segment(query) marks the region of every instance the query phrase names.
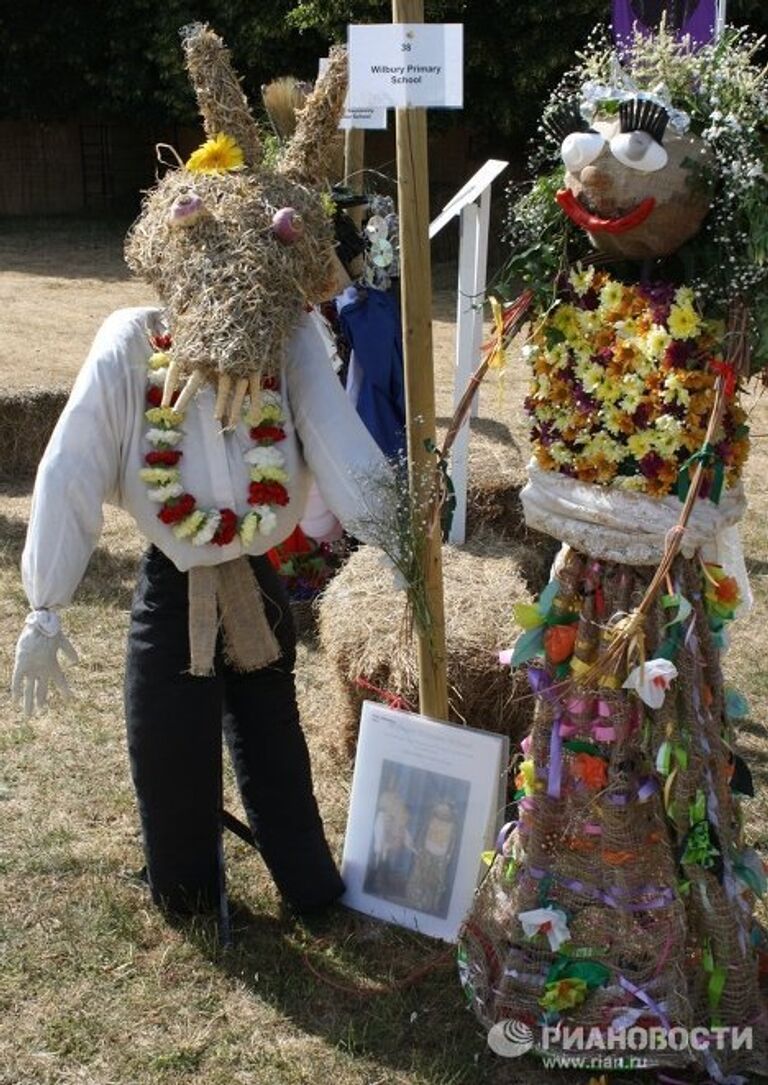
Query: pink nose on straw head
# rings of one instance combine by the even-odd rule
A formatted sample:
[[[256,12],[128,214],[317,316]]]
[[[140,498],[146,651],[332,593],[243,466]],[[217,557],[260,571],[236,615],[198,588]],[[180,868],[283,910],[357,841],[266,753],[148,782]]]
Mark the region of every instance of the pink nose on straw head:
[[[190,226],[199,220],[206,212],[205,206],[200,196],[194,193],[183,193],[174,200],[169,213],[170,226]]]
[[[292,245],[301,238],[304,232],[304,223],[302,217],[294,208],[285,207],[275,212],[272,221],[272,231],[275,237],[281,244]]]

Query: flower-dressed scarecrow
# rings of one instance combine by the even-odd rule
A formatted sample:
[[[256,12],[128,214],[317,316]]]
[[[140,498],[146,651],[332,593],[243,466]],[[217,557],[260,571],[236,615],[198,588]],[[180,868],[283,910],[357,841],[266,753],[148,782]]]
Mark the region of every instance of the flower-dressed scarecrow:
[[[638,34],[617,53],[600,43],[591,45],[544,112],[536,183],[511,206],[512,271],[533,291],[532,317],[523,353],[533,372],[525,405],[533,447],[530,481],[522,496],[528,524],[563,541],[550,584],[535,604],[517,607],[523,634],[504,660],[527,668],[537,710],[516,771],[516,819],[507,826],[461,936],[461,975],[471,1005],[487,1026],[513,1017],[532,1029],[535,1046],[565,1053],[565,1028],[582,1028],[593,1053],[637,1055],[652,1065],[698,1065],[713,1081],[744,1082],[746,1073],[768,1073],[768,1030],[758,985],[763,934],[754,919],[756,899],[767,890],[763,861],[744,839],[739,797],[752,794],[752,779],[734,741],[745,700],[724,684],[721,662],[729,622],[749,595],[736,525],[746,506],[739,478],[748,451],[748,428],[739,389],[768,362],[768,190],[764,125],[768,104],[764,73],[754,61],[755,44],[748,33],[730,31],[699,50],[662,27],[653,37]]]
[[[129,266],[156,289],[164,308],[121,309],[105,320],[40,464],[23,563],[23,580],[32,608],[18,644],[13,688],[28,710],[45,702],[49,683],[66,686],[57,658],[60,649],[73,654],[60,626],[58,611],[69,603],[100,535],[103,502],[113,501],[131,513],[150,545],[141,563],[130,623],[125,699],[130,759],[138,799],[151,894],[174,911],[217,904],[222,880],[221,722],[251,827],[280,892],[297,909],[321,908],[344,890],[325,838],[312,786],[308,752],[298,718],[293,676],[295,639],[286,597],[265,553],[290,535],[300,519],[313,474],[330,510],[361,534],[365,481],[382,469],[383,459],[344,395],[332,368],[333,342],[313,304],[334,293],[333,207],[318,182],[328,174],[323,158],[334,133],[345,95],[346,59],[336,54],[303,110],[275,169],[263,164],[259,133],[221,38],[197,23],[182,32],[187,64],[209,140],[154,187],[127,239]]]

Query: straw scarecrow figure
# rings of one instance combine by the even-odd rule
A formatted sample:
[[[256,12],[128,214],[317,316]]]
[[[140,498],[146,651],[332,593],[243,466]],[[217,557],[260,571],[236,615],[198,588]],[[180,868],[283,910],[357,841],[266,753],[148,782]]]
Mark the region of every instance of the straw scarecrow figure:
[[[157,290],[164,307],[120,310],[105,320],[39,467],[22,575],[32,609],[18,644],[13,688],[29,712],[45,702],[50,683],[67,690],[57,654],[75,655],[60,627],[58,611],[70,601],[99,537],[105,500],[129,510],[150,545],[142,560],[130,623],[125,691],[129,751],[141,818],[150,887],[156,901],[178,911],[219,902],[221,879],[221,730],[223,725],[250,825],[281,894],[297,909],[321,908],[344,890],[326,842],[312,787],[308,752],[298,719],[293,677],[295,639],[287,600],[265,553],[292,533],[302,513],[312,474],[337,518],[364,536],[365,482],[383,469],[383,459],[344,396],[330,363],[334,345],[313,304],[334,293],[333,211],[319,187],[345,95],[346,60],[337,53],[298,117],[297,127],[274,171],[263,166],[258,130],[221,39],[199,23],[182,31],[184,53],[209,140],[151,190],[125,247],[129,266]]]
[[[754,919],[755,899],[767,891],[763,859],[744,839],[740,799],[753,793],[750,771],[735,749],[738,721],[747,713],[743,697],[725,685],[721,663],[729,621],[748,603],[749,591],[736,525],[746,506],[739,475],[748,451],[748,425],[739,399],[740,385],[768,364],[766,150],[757,121],[766,116],[766,84],[749,35],[731,33],[697,52],[663,28],[653,37],[637,36],[618,60],[612,49],[593,45],[544,112],[537,183],[511,207],[512,267],[535,294],[525,355],[533,370],[526,406],[534,453],[523,501],[528,524],[563,541],[551,582],[536,604],[515,608],[523,633],[507,661],[526,667],[536,704],[534,727],[523,743],[515,775],[516,817],[507,827],[461,938],[461,974],[470,1003],[484,1024],[526,1033],[527,1047],[567,1056],[566,1029],[583,1028],[593,1054],[634,1055],[653,1065],[697,1065],[715,1082],[744,1083],[744,1073],[768,1073],[768,1030],[758,977],[766,962],[764,933]],[[718,1032],[751,1028],[750,1042]]]

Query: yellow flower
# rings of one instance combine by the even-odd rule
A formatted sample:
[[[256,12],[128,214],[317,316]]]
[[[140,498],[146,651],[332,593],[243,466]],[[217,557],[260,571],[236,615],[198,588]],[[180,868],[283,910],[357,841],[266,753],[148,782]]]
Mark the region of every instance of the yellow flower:
[[[573,977],[558,980],[546,984],[544,994],[539,1000],[539,1004],[547,1009],[559,1011],[565,1009],[574,1007],[585,1001],[588,993],[587,983],[582,979]]]
[[[695,337],[699,332],[701,325],[700,317],[689,304],[681,305],[672,305],[668,321],[669,331],[675,339],[683,340]]]
[[[582,383],[584,390],[588,393],[597,393],[599,399],[600,397],[599,390],[605,381],[606,376],[604,367],[594,363],[585,366],[577,371]]]
[[[622,284],[613,280],[609,280],[605,285],[600,292],[600,309],[613,309],[619,306],[623,300],[624,292],[624,288]]]
[[[662,358],[671,340],[669,333],[660,325],[654,324],[646,335],[644,340],[643,347],[645,354],[650,358],[654,360],[658,360]]]
[[[159,351],[152,354],[150,357],[148,365],[151,370],[159,370],[167,367],[169,363],[168,355],[165,352]]]
[[[627,441],[627,446],[630,452],[636,459],[640,459],[653,450],[654,440],[654,435],[652,431],[648,430],[644,430],[630,436]]]
[[[695,295],[693,290],[687,286],[681,286],[676,290],[675,297],[675,304],[684,307],[692,307],[695,300]]]
[[[148,409],[145,413],[145,417],[152,425],[159,426],[169,429],[173,429],[181,425],[184,420],[184,414],[177,411],[170,407],[157,407]]]
[[[223,172],[244,166],[244,159],[242,150],[233,138],[222,133],[218,133],[214,139],[209,139],[191,155],[186,164],[186,169],[192,172],[209,173]]]
[[[197,509],[179,523],[175,525],[172,529],[177,538],[182,539],[191,537],[196,534],[206,518],[206,513],[202,510]]]
[[[526,759],[518,764],[518,772],[515,778],[515,783],[519,790],[523,790],[527,796],[533,795],[535,791],[540,789],[541,785],[536,778],[535,767],[532,759]]]
[[[568,277],[571,285],[578,296],[582,297],[586,294],[590,287],[594,278],[595,272],[594,266],[589,265],[586,269],[582,269],[581,264],[577,264],[577,267],[571,270]]]

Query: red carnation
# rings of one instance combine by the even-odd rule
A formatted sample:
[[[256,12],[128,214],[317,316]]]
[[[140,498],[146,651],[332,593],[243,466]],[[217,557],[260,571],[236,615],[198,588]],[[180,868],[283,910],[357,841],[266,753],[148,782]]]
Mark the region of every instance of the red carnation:
[[[275,482],[254,482],[250,484],[249,493],[249,503],[253,505],[273,505],[284,506],[289,503],[289,497],[286,489],[282,484]]]
[[[152,337],[151,340],[152,344],[157,351],[166,351],[170,349],[172,345],[172,336],[169,334],[159,334]]]
[[[157,450],[151,451],[145,455],[145,462],[150,466],[166,466],[171,467],[177,465],[182,455],[182,451],[169,450]]]
[[[234,538],[237,532],[237,516],[233,510],[226,508],[219,510],[221,519],[217,530],[212,539],[212,543],[221,546],[229,544]]]
[[[279,387],[277,378],[273,377],[266,376],[262,378],[261,384],[263,389],[267,390],[276,391]]]
[[[158,386],[152,385],[147,390],[146,398],[148,403],[153,407],[160,407],[162,404],[163,390]],[[180,389],[172,393],[171,401],[171,405],[174,405],[180,394]]]
[[[184,519],[194,511],[196,506],[196,502],[193,495],[185,493],[174,499],[171,499],[165,503],[158,513],[158,517],[164,524],[172,524],[177,523]]]
[[[286,434],[282,427],[274,425],[265,424],[251,428],[250,435],[252,440],[260,444],[265,444],[274,443],[285,439]]]

